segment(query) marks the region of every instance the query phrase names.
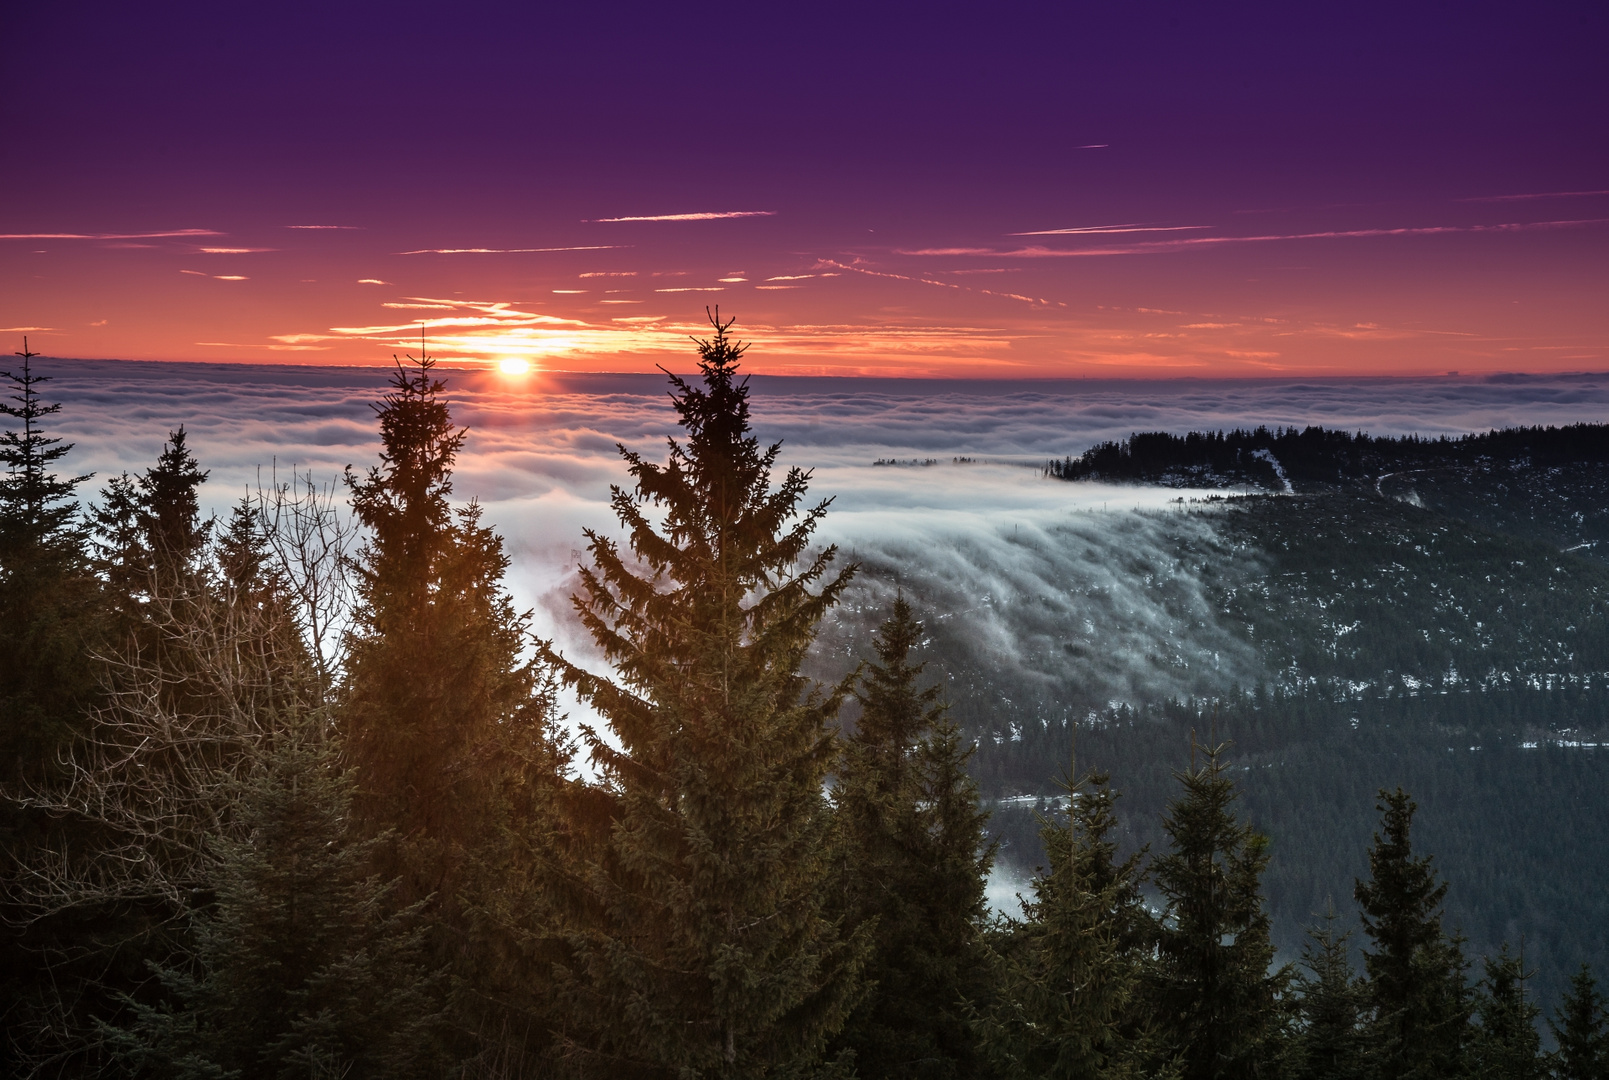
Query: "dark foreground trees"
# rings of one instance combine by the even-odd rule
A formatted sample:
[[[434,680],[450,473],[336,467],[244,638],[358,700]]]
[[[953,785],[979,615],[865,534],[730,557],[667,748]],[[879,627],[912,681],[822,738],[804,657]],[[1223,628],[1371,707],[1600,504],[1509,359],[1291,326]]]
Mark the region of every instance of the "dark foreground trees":
[[[873,945],[863,973],[864,994],[834,1044],[852,1051],[861,1076],[937,1079],[978,1075],[981,1064],[965,1002],[981,998],[987,987],[982,933],[987,915],[984,887],[995,849],[986,840],[976,786],[964,769],[970,753],[941,701],[941,685],[917,686],[924,667],[912,656],[925,631],[901,596],[873,642],[878,659],[868,667],[855,693],[861,709],[854,732],[844,741],[833,787],[839,846],[833,905],[848,926],[869,928]]]

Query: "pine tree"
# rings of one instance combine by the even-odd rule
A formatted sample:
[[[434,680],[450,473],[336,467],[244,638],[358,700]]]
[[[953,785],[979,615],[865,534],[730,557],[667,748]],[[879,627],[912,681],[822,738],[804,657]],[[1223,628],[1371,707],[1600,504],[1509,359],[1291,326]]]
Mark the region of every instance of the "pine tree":
[[[392,836],[380,849],[385,874],[399,878],[398,902],[427,904],[433,955],[449,966],[457,992],[452,1015],[467,1039],[484,1043],[506,1028],[538,1032],[530,1039],[520,1036],[518,1054],[539,1053],[546,1016],[546,878],[553,855],[554,800],[561,795],[568,750],[556,733],[555,682],[542,656],[523,655],[532,644],[528,615],[517,612],[503,582],[509,561],[498,533],[482,523],[480,506],[452,507],[452,467],[467,433],[454,425],[432,359],[424,356],[397,366],[378,412],[382,462],[361,477],[347,472],[354,510],[370,535],[356,562],[357,622],[349,641],[344,702],[339,718],[358,787],[353,812],[370,834]]]
[[[1223,746],[1206,748],[1202,765],[1176,774],[1185,791],[1171,806],[1162,823],[1172,849],[1153,863],[1153,878],[1167,905],[1160,932],[1151,1006],[1166,1026],[1180,1055],[1185,1080],[1268,1076],[1277,1058],[1283,1018],[1281,996],[1289,975],[1284,969],[1270,972],[1274,954],[1259,882],[1269,860],[1267,837],[1235,819],[1232,806],[1239,795],[1222,762]]]
[[[1510,954],[1506,943],[1497,957],[1487,957],[1484,963],[1484,976],[1477,994],[1478,1029],[1473,1038],[1471,1074],[1478,1080],[1539,1080],[1545,1073],[1537,1022],[1541,1010],[1526,999],[1524,985],[1532,973],[1524,971],[1521,960]]]
[[[841,904],[849,925],[873,925],[874,948],[864,973],[869,993],[852,1014],[836,1045],[852,1049],[861,1075],[894,1078],[943,1078],[974,1075],[977,1066],[973,1035],[961,1002],[979,995],[978,979],[983,957],[980,930],[986,916],[985,883],[994,853],[983,832],[987,814],[980,809],[976,784],[964,771],[969,752],[940,698],[941,686],[916,687],[925,667],[911,657],[924,631],[901,596],[874,641],[879,660],[868,668],[855,694],[862,708],[857,728],[844,745],[833,794],[841,840]]]
[[[520,658],[530,642],[528,616],[517,613],[502,581],[509,562],[498,533],[482,524],[480,506],[451,507],[452,467],[467,433],[454,425],[431,359],[423,356],[406,367],[399,363],[378,412],[382,442],[381,463],[361,478],[348,472],[354,510],[371,537],[358,558],[358,624],[349,645],[347,698],[342,721],[359,788],[356,812],[376,831],[395,829],[403,845],[402,893],[410,904],[433,894],[450,902],[478,845],[488,842],[500,826],[508,788],[557,776],[550,699],[543,666]]]
[[[1561,1000],[1556,1016],[1548,1019],[1548,1026],[1558,1046],[1551,1056],[1552,1074],[1557,1080],[1609,1080],[1609,1003],[1599,990],[1589,968],[1584,965],[1571,979],[1569,989]]]
[[[601,782],[590,815],[575,824],[594,831],[574,875],[578,909],[567,920],[566,1019],[570,1052],[616,1075],[740,1078],[792,1074],[807,1070],[852,1006],[865,937],[842,938],[825,910],[830,872],[830,819],[822,787],[833,761],[835,716],[848,686],[822,691],[798,671],[822,618],[847,587],[853,567],[827,579],[835,548],[804,558],[827,502],[801,512],[809,474],[795,467],[774,490],[769,479],[781,444],[762,451],[750,428],[748,390],[736,375],[744,348],[717,317],[712,339],[698,342],[702,387],[672,375],[674,404],[687,441],[669,440],[669,462],[661,467],[622,447],[636,490],[612,489],[612,508],[629,535],[630,559],[613,540],[588,530],[592,566],[583,568],[575,609],[615,670],[618,682],[565,664],[564,676],[609,723],[619,749],[593,731],[585,734]],[[643,504],[664,512],[657,526]]]
[[[1173,1075],[1172,1056],[1155,1046],[1139,996],[1147,951],[1157,929],[1142,900],[1141,851],[1119,860],[1114,837],[1116,796],[1103,773],[1063,781],[1069,808],[1065,821],[1042,815],[1040,832],[1049,865],[1035,877],[1022,921],[1000,943],[998,996],[981,1017],[981,1027],[991,1063],[1001,1075],[1013,1080],[1044,1077],[1059,1080],[1117,1080],[1124,1077]]]
[[[1355,895],[1361,907],[1363,927],[1375,948],[1365,952],[1366,992],[1370,1013],[1369,1034],[1377,1074],[1384,1080],[1422,1080],[1459,1076],[1463,1068],[1471,1007],[1460,940],[1446,936],[1441,921],[1446,885],[1436,879],[1429,857],[1414,857],[1411,844],[1411,824],[1416,805],[1400,787],[1394,792],[1380,791],[1382,824],[1369,853],[1370,881],[1356,883]]]
[[[96,569],[105,584],[111,625],[107,629],[115,649],[123,646],[127,638],[144,647],[150,644],[145,606],[155,590],[170,598],[198,585],[211,533],[211,523],[201,518],[198,489],[207,478],[187,445],[187,433],[182,425],[170,434],[155,465],[136,478],[124,473],[110,481],[102,493],[102,503],[92,511]]]
[[[442,1075],[446,1061],[437,986],[442,978],[426,967],[418,907],[397,911],[389,895],[394,887],[371,874],[375,842],[348,835],[351,776],[341,770],[321,716],[287,718],[257,769],[244,781],[239,838],[215,838],[219,868],[211,883],[214,902],[191,911],[186,962],[153,965],[163,991],[158,1000],[127,998],[130,1020],[103,1028],[118,1063],[138,1074],[172,1077],[429,1077]]]
[[[1312,927],[1301,959],[1307,973],[1298,976],[1295,984],[1299,995],[1302,1026],[1296,1050],[1295,1080],[1365,1080],[1368,1074],[1363,1025],[1363,990],[1354,977],[1349,955],[1350,933],[1336,933],[1335,923],[1337,916],[1332,907],[1321,927]]]
[[[0,431],[0,462],[6,473],[0,480],[0,745],[0,783],[13,792],[43,780],[57,749],[80,724],[82,713],[94,696],[93,672],[87,656],[96,639],[95,610],[98,590],[86,562],[84,532],[74,499],[75,489],[89,476],[59,477],[51,470],[73,447],[45,434],[41,422],[62,408],[40,400],[40,386],[50,378],[36,373],[25,340],[20,373],[0,372],[14,392],[0,403],[0,415],[21,422],[21,430]]]
[[[57,788],[62,781],[61,754],[86,727],[86,714],[98,699],[92,656],[101,642],[100,590],[89,565],[86,532],[73,495],[88,476],[59,477],[53,470],[73,447],[45,433],[45,422],[60,411],[60,405],[42,400],[41,386],[50,380],[36,370],[25,338],[19,371],[0,372],[12,392],[0,402],[0,415],[21,424],[0,433],[0,634],[0,968],[11,976],[0,980],[0,1016],[16,1035],[0,1045],[0,1075],[22,1074],[23,1067],[13,1056],[24,1039],[25,1016],[53,995],[52,976],[40,969],[39,950],[73,942],[75,928],[62,921],[34,922],[12,897],[13,873],[33,862],[45,842],[73,835],[72,827],[45,813],[24,807],[22,800],[40,790]]]

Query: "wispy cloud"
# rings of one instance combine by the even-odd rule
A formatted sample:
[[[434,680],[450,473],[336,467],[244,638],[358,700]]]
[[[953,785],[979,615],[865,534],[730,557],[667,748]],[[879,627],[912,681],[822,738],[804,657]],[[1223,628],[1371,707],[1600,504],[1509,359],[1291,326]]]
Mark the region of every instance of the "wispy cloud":
[[[46,332],[54,330],[54,328],[39,326],[19,326],[15,327],[0,327],[0,333],[17,333]]]
[[[445,254],[449,255],[464,254],[503,254],[611,250],[632,246],[630,245],[586,245],[513,249],[489,248],[422,249],[394,253],[400,255]]]
[[[771,216],[776,216],[777,211],[725,211],[723,212],[701,212],[654,215],[639,215],[597,219],[590,219],[590,223],[659,222],[673,222],[696,221]]]
[[[1006,235],[1018,236],[1073,235],[1138,233],[1188,231],[1206,229],[1212,227],[1203,225],[1183,226],[1161,226],[1136,223],[1102,226],[1072,227],[1011,233]]]
[[[1492,202],[1497,203],[1549,199],[1600,196],[1609,195],[1609,189],[1600,189],[1596,190],[1568,191],[1514,194],[1507,195],[1463,198],[1457,201],[1480,203]]]
[[[257,253],[277,251],[279,249],[262,247],[200,247],[199,252],[207,254],[240,254]]]
[[[69,240],[126,240],[210,236],[220,236],[224,234],[215,230],[203,229],[182,229],[180,230],[128,233],[34,233],[0,234],[0,240],[60,239]]]
[[[356,230],[360,228],[356,226],[342,225],[308,224],[285,225],[285,228],[297,230]]]
[[[1069,258],[1114,256],[1155,253],[1225,245],[1268,243],[1282,241],[1528,232],[1599,226],[1609,224],[1609,217],[1484,225],[1381,228],[1240,236],[1192,237],[1155,241],[1143,241],[1117,246],[1060,249],[1036,246],[1015,249],[935,248],[900,250],[895,254],[913,256],[985,256],[1007,258]]]
[[[240,275],[212,275],[216,280],[229,281],[242,281],[249,280],[248,276]]]
[[[390,285],[390,282],[379,279],[368,278],[366,279],[358,279],[357,283],[369,285]]]
[[[673,287],[669,288],[660,288],[653,290],[658,293],[712,292],[719,291],[724,291],[724,287]]]

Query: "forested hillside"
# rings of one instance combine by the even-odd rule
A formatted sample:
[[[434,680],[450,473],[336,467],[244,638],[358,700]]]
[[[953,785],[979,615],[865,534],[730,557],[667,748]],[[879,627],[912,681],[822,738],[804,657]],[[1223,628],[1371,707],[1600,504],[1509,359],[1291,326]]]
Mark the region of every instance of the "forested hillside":
[[[992,829],[1004,842],[1002,862],[1027,872],[1043,858],[1034,822],[1067,765],[1076,724],[1079,758],[1109,770],[1121,791],[1120,832],[1132,847],[1161,843],[1160,818],[1192,737],[1226,739],[1253,819],[1275,839],[1266,881],[1276,943],[1293,957],[1315,912],[1346,903],[1374,825],[1374,790],[1400,783],[1417,794],[1421,825],[1450,881],[1449,912],[1479,954],[1524,936],[1544,994],[1562,990],[1574,958],[1609,964],[1601,925],[1609,875],[1609,576],[1594,541],[1607,522],[1609,427],[1583,425],[1446,439],[1380,439],[1319,429],[1138,436],[1047,467],[1050,479],[1117,479],[1226,490],[1161,514],[1113,515],[1104,527],[1079,519],[1035,543],[1047,549],[1096,548],[1136,585],[1124,593],[1076,563],[1045,562],[1011,592],[972,597],[909,562],[868,564],[870,579],[895,579],[934,614],[926,655],[947,672],[954,714],[980,747],[972,769],[996,807]],[[985,613],[1004,630],[985,637],[973,631]],[[1157,672],[1137,684],[1119,676],[1149,665]],[[1134,638],[1149,642],[1149,655],[1133,655]]]

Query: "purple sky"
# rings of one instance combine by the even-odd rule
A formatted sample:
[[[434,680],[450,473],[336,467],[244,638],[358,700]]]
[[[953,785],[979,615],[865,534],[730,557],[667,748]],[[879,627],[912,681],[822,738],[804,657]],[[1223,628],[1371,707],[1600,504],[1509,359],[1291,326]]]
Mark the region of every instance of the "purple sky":
[[[269,5],[10,4],[0,17],[7,53],[0,112],[7,155],[0,204],[0,328],[28,327],[33,346],[59,356],[377,363],[425,324],[444,355],[484,361],[517,356],[554,369],[635,371],[686,353],[683,334],[716,301],[757,341],[754,367],[777,372],[1014,376],[1311,374],[1601,370],[1609,352],[1609,85],[1603,77],[1609,10],[1600,4],[1082,5]],[[606,219],[743,212],[752,215],[655,222]]]

